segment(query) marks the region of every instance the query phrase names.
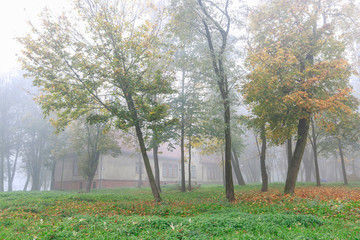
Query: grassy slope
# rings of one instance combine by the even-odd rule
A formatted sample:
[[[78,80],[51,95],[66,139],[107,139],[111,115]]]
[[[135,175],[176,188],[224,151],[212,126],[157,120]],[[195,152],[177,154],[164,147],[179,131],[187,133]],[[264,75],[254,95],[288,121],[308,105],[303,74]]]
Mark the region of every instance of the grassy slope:
[[[319,188],[300,184],[294,196],[284,196],[281,192],[282,184],[272,184],[268,193],[259,193],[260,185],[248,185],[244,187],[236,187],[237,202],[229,204],[225,199],[223,186],[203,186],[190,193],[182,194],[174,187],[169,186],[163,189],[163,202],[159,204],[153,203],[150,189],[127,189],[99,190],[88,194],[73,192],[24,192],[0,193],[0,239],[138,239],[271,239],[360,239],[360,187],[355,185],[348,187],[329,185]]]

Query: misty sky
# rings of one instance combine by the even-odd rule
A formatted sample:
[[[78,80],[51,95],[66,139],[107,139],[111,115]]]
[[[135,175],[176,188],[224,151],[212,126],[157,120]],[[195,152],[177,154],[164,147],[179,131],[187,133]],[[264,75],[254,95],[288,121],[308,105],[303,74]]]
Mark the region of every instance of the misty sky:
[[[2,73],[9,72],[10,70],[19,66],[16,59],[16,55],[20,50],[20,44],[18,44],[14,38],[17,36],[20,36],[26,33],[28,28],[26,21],[28,20],[35,21],[39,12],[47,5],[50,9],[61,9],[61,6],[68,5],[69,1],[67,0],[10,0],[2,3],[0,10],[0,29],[1,33],[0,44],[0,74]]]

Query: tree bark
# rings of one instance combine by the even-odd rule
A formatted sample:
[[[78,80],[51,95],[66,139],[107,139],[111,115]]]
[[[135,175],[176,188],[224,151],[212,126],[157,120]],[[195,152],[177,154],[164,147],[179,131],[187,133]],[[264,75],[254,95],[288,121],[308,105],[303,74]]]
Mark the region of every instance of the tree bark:
[[[339,139],[338,142],[339,152],[341,160],[342,172],[344,183],[344,185],[348,185],[348,182],[346,170],[344,157],[342,147],[341,141]]]
[[[265,160],[266,158],[266,147],[267,149],[266,143],[265,125],[264,124],[261,128],[261,132],[260,134],[262,142],[260,158],[261,175],[262,179],[262,186],[261,191],[264,192],[268,191],[268,175],[267,173]]]
[[[288,166],[288,170],[289,168],[290,167],[293,154],[292,147],[292,137],[290,137],[287,141],[287,154]]]
[[[303,118],[299,120],[298,127],[298,138],[296,142],[295,150],[290,163],[285,184],[284,193],[287,194],[292,194],[294,193],[297,177],[299,170],[303,154],[305,149],[307,138],[307,137],[309,130],[310,120],[307,118]]]
[[[317,148],[317,138],[315,132],[315,124],[313,118],[311,118],[312,136],[312,144],[314,157],[315,169],[316,185],[319,186],[321,185],[320,176],[318,161]]]
[[[159,192],[161,193],[160,176],[159,166],[158,151],[158,146],[154,146],[153,150],[154,160],[155,175],[155,179],[157,187]]]

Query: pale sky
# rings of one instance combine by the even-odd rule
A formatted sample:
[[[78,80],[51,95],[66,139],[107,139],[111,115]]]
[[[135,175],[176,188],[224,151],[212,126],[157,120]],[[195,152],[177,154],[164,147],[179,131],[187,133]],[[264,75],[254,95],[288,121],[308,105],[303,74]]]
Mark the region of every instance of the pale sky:
[[[21,67],[17,60],[16,54],[20,51],[21,47],[14,38],[25,34],[29,28],[26,22],[27,20],[36,21],[37,16],[46,5],[48,8],[56,10],[62,9],[62,5],[68,5],[68,0],[3,0],[1,5],[0,12],[0,74],[3,73],[9,72],[14,69]]]

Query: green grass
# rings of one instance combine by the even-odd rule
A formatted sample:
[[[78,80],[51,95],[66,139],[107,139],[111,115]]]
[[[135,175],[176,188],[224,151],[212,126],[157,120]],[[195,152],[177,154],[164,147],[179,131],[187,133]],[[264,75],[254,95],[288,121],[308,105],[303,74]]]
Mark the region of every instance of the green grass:
[[[96,190],[91,193],[65,192],[17,192],[0,194],[0,239],[360,239],[360,191],[359,184],[353,184],[349,187],[336,186],[328,184],[324,187],[317,188],[312,185],[299,184],[297,194],[284,196],[281,192],[283,184],[271,184],[269,193],[259,193],[259,184],[251,184],[242,187],[236,186],[236,203],[228,203],[225,198],[223,186],[204,186],[191,192],[183,194],[174,186],[165,186],[162,195],[164,201],[158,204],[154,203],[149,189],[128,189]]]

